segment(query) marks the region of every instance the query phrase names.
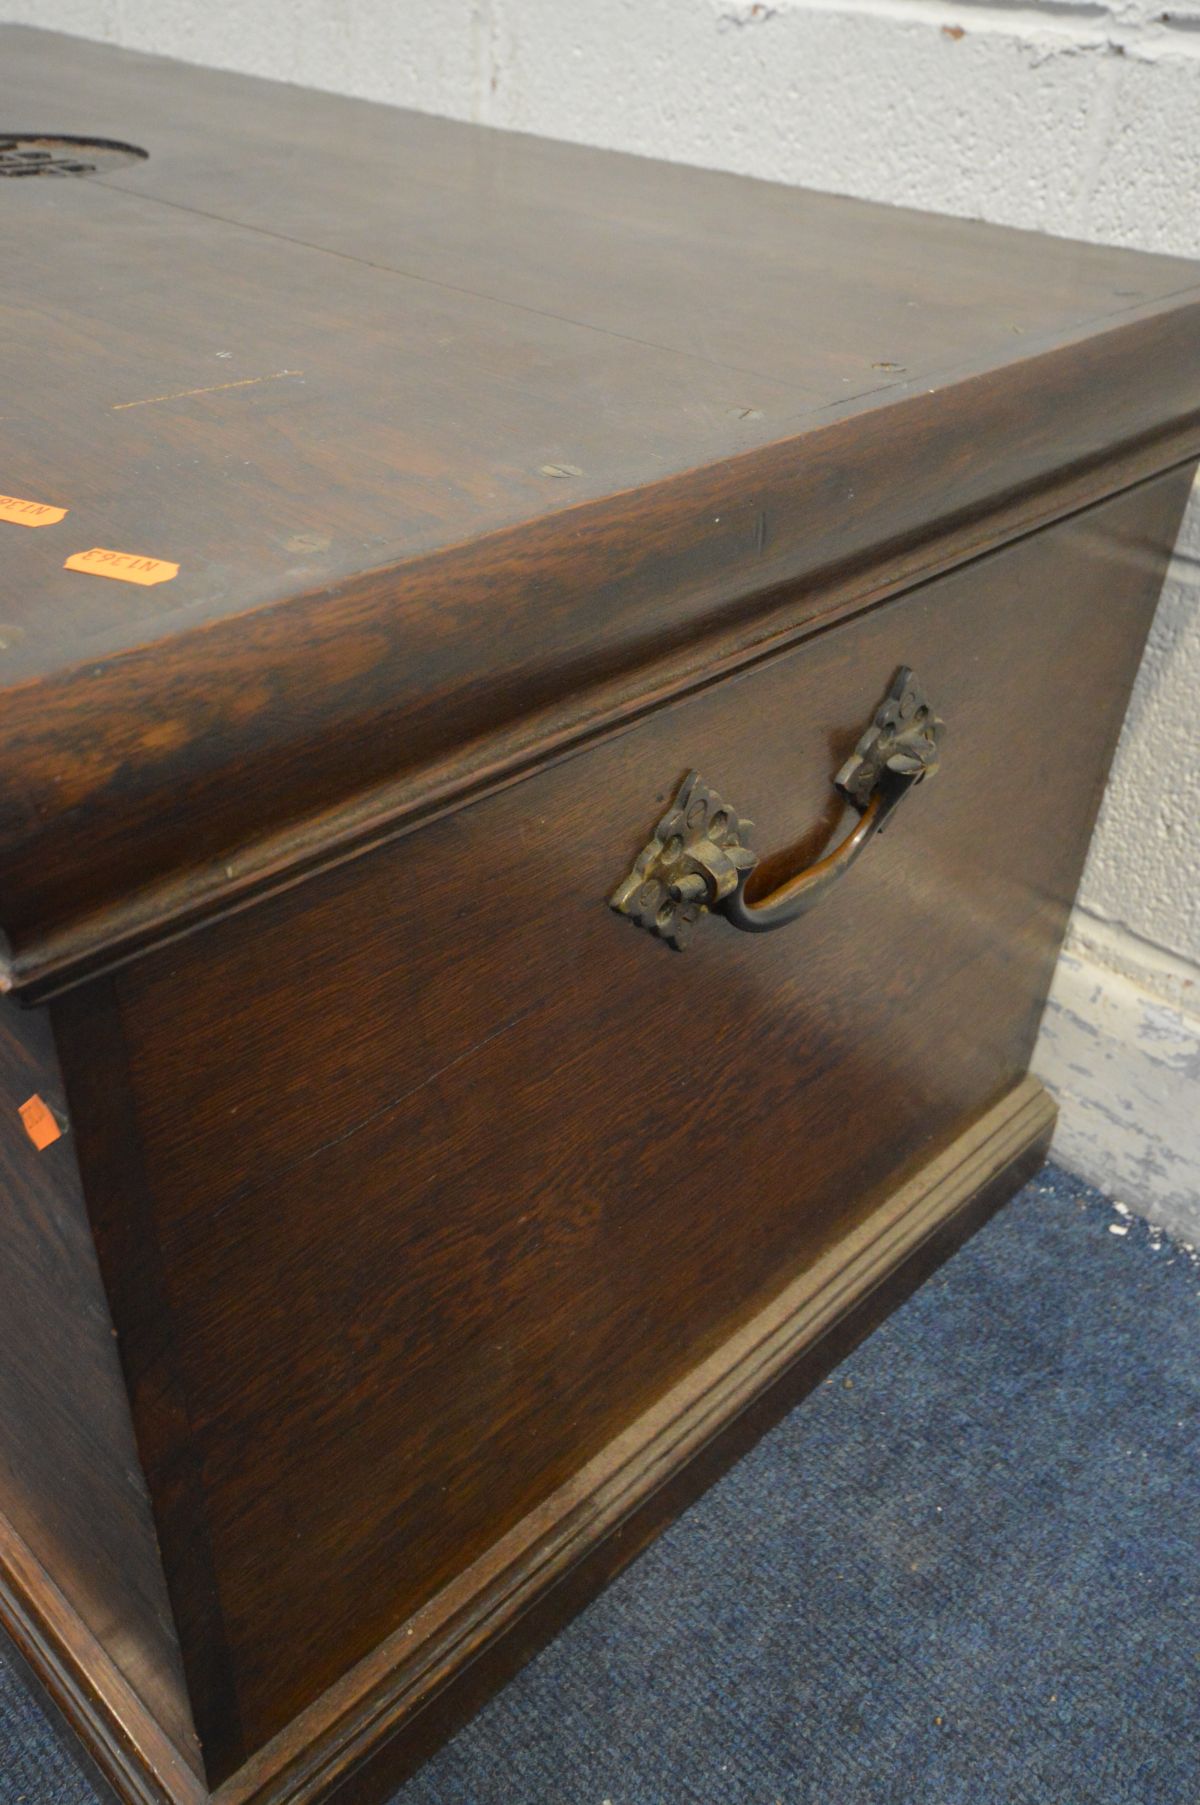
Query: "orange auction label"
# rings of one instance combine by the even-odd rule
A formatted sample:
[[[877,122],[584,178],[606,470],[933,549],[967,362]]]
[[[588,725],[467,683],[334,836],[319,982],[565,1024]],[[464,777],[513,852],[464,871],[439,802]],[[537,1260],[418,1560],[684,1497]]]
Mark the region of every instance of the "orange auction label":
[[[40,1096],[35,1094],[19,1106],[19,1114],[29,1138],[38,1150],[43,1150],[59,1139],[62,1132],[54,1115]]]
[[[38,527],[58,523],[67,515],[68,509],[0,494],[0,520],[29,527]]]
[[[65,569],[94,574],[149,587],[178,576],[179,564],[168,561],[101,548],[93,548],[68,557],[63,564]]]

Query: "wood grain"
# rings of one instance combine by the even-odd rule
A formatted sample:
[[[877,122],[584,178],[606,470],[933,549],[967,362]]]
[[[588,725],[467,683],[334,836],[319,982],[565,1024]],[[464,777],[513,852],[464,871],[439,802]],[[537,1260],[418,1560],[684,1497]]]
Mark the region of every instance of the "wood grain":
[[[624,1474],[619,1508],[588,1527],[585,1550],[558,1564],[551,1585],[539,1584],[515,1595],[500,1634],[492,1621],[474,1625],[473,1660],[424,1676],[424,1701],[414,1713],[398,1671],[379,1682],[357,1708],[313,1738],[300,1757],[256,1791],[254,1763],[246,1771],[245,1805],[281,1805],[290,1790],[298,1805],[327,1795],[335,1805],[382,1805],[394,1789],[601,1588],[840,1362],[1039,1168],[1048,1150],[1055,1110],[1037,1082],[1026,1080],[863,1225],[857,1245],[837,1267],[840,1283],[837,1304],[821,1293],[829,1268],[782,1295],[762,1321],[752,1325],[660,1413],[675,1440],[671,1458],[663,1459],[661,1443],[643,1458],[636,1476]],[[892,1231],[885,1256],[873,1267],[852,1257],[871,1243],[872,1232],[890,1220]],[[719,1375],[715,1396],[701,1391],[704,1378]]]
[[[386,1642],[211,1795],[178,1770],[167,1775],[128,1760],[128,1746],[145,1724],[136,1698],[99,1687],[81,1702],[75,1676],[60,1689],[55,1662],[36,1638],[27,1645],[36,1677],[62,1705],[89,1755],[135,1805],[248,1805],[377,1805],[611,1577],[623,1569],[668,1522],[800,1399],[1037,1169],[1046,1151],[1055,1111],[1038,1083],[1026,1079],[862,1223],[858,1233],[785,1292],[617,1442],[493,1552],[492,1559],[438,1599],[438,1607]],[[92,1677],[104,1677],[106,1656],[92,1652]]]
[[[148,1310],[150,1343],[176,1376],[178,1412],[134,1407],[209,1771],[223,1779],[611,1440],[1022,1075],[1187,483],[1185,472],[1078,516],[823,636],[396,844],[128,966],[91,1000],[86,986],[53,1006],[63,1046],[88,1047],[87,1010],[118,1016],[128,1065],[114,1089],[67,1078],[101,1213],[141,1223],[122,1251],[99,1221],[98,1244],[118,1325]],[[948,725],[945,761],[828,907],[779,935],[742,938],[717,921],[679,957],[606,908],[607,895],[690,763],[757,821],[757,844],[796,855],[827,820],[830,781],[899,663],[911,664]],[[136,1128],[139,1163],[103,1153],[123,1106]]]
[[[364,1805],[394,1781],[593,1587],[1020,1181],[1046,1142],[1050,1111],[1025,1066],[1200,443],[1200,273],[1195,265],[918,215],[459,125],[4,26],[4,80],[35,128],[141,142],[149,156],[89,179],[4,183],[7,488],[68,512],[38,531],[0,522],[0,984],[50,1013],[0,1013],[0,1177],[10,1258],[0,1278],[0,1618],[128,1805]],[[837,821],[832,780],[900,664],[911,665],[947,727],[943,761],[828,902],[778,935],[747,937],[714,920],[677,956],[606,904],[688,767],[754,820],[764,888],[809,859]],[[178,576],[144,589],[62,567],[93,544],[178,564]],[[65,1133],[37,1152],[13,1111],[40,1091]]]
[[[140,1699],[141,1724],[134,1740],[149,1749],[148,1760],[168,1772],[199,1769],[199,1755],[147,1497],[107,1306],[81,1194],[75,1150],[48,1018],[7,1004],[0,1013],[0,1195],[4,1242],[0,1280],[0,1618],[21,1646],[43,1649],[60,1674],[59,1696],[71,1702],[71,1673],[100,1662],[104,1672],[91,1683],[108,1697]],[[17,1114],[20,1105],[40,1095],[65,1130],[53,1144],[37,1150]]]
[[[11,945],[2,978],[32,997],[80,976],[523,769],[665,691],[895,588],[1200,451],[1200,288],[1194,266],[507,136],[6,27],[8,80],[63,127],[145,140],[149,158],[96,180],[9,183],[4,216],[21,282],[8,312],[13,485],[71,510],[60,527],[7,533],[0,591],[0,921]],[[178,561],[179,578],[147,591],[62,570],[63,554],[95,543]]]

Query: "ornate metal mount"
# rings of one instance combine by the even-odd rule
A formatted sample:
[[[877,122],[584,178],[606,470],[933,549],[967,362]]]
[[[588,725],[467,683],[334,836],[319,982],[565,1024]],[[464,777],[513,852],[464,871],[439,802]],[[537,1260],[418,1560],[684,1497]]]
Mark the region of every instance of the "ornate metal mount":
[[[689,773],[625,880],[611,896],[611,907],[633,918],[681,951],[698,921],[718,900],[731,893],[757,863],[757,855],[744,845],[742,835],[751,828],[694,771]]]
[[[885,771],[916,781],[934,774],[938,767],[940,737],[944,724],[935,717],[910,669],[902,666],[870,726],[861,737],[852,755],[834,779],[835,784],[860,811],[865,811]]]
[[[851,833],[834,849],[755,904],[745,900],[745,885],[759,858],[743,841],[753,824],[742,818],[694,772],[690,772],[627,876],[610,898],[611,905],[681,951],[703,914],[718,910],[741,931],[762,932],[782,926],[810,908],[849,869],[883,823],[914,786],[937,771],[942,728],[909,668],[901,668],[876,714],[834,782],[861,816]]]

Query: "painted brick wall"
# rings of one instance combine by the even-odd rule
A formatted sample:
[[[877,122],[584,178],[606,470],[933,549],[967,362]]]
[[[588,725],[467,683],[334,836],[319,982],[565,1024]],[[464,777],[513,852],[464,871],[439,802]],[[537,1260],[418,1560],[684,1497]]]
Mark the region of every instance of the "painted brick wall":
[[[931,0],[353,0],[7,0],[7,17],[205,62],[466,118],[1056,233],[1200,257],[1200,0],[1032,0],[1014,5]],[[1200,687],[1200,501],[1186,524],[1130,715],[1036,1061],[1063,1103],[1058,1152],[1077,1169],[1195,1241],[1200,1232],[1200,737],[1194,726]]]

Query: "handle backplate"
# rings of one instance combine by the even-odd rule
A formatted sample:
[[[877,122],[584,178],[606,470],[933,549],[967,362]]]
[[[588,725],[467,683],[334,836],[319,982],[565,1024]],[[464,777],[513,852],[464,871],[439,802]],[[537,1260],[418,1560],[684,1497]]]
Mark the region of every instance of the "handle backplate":
[[[837,846],[761,900],[748,903],[744,887],[759,858],[745,841],[753,823],[743,818],[694,771],[689,773],[629,872],[610,899],[611,906],[681,951],[705,913],[721,911],[732,926],[748,932],[772,931],[807,911],[847,872],[896,807],[919,781],[937,772],[943,728],[907,666],[902,668],[834,783],[861,818]]]

